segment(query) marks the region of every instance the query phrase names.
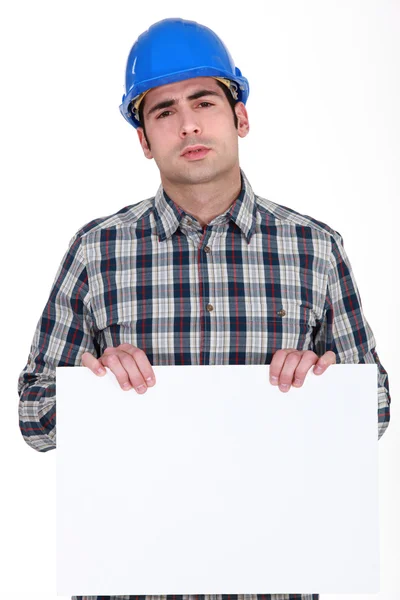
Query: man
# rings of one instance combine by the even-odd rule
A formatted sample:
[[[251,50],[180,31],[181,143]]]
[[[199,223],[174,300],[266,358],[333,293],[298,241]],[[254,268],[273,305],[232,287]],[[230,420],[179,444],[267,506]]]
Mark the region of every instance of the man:
[[[333,363],[377,363],[378,440],[387,428],[390,417],[389,378],[378,357],[374,336],[364,315],[359,294],[341,235],[324,223],[255,195],[238,161],[238,138],[249,134],[249,120],[245,105],[249,91],[248,81],[241,74],[221,40],[210,29],[191,21],[164,19],[139,36],[130,53],[126,71],[126,90],[120,112],[136,130],[146,159],[155,159],[162,180],[156,196],[125,207],[111,216],[90,221],[75,234],[59,268],[48,301],[37,326],[28,361],[19,378],[20,428],[26,442],[41,453],[56,448],[55,407],[55,366],[85,366],[100,375],[106,366],[114,373],[121,387],[143,393],[156,382],[152,365],[270,364],[270,383],[285,393],[293,386],[301,386],[310,369],[322,374]],[[318,594],[281,594],[274,599],[318,598]],[[258,600],[270,598],[270,594],[259,594]],[[110,598],[139,598],[135,596],[114,596]],[[192,600],[201,596],[185,596]]]

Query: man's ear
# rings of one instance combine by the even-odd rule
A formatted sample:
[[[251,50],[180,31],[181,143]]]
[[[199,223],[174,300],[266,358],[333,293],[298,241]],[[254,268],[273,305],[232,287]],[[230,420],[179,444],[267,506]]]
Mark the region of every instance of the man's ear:
[[[248,115],[246,108],[243,102],[238,102],[234,107],[238,120],[238,135],[243,138],[248,134],[250,129]]]
[[[141,145],[145,156],[146,158],[150,159],[154,158],[149,148],[145,137],[144,132],[142,127],[138,127],[140,128],[137,128],[137,132],[139,139]]]

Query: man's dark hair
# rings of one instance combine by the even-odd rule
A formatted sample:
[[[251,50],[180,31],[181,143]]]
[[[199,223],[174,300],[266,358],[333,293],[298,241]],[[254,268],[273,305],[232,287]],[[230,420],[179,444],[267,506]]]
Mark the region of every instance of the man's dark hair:
[[[237,102],[233,97],[228,87],[224,84],[218,80],[215,81],[224,92],[227,99],[232,109],[233,114],[234,118],[234,123],[236,130],[238,127],[238,118],[234,109],[234,107]],[[146,134],[143,112],[146,97],[145,96],[140,104],[139,109],[139,120],[148,146],[151,151],[150,144]]]

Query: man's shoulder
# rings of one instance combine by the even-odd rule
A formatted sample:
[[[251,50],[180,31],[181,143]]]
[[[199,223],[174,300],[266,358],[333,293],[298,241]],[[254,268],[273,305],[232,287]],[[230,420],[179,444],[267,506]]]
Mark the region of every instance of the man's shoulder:
[[[96,218],[86,223],[77,231],[75,235],[81,238],[86,238],[91,235],[95,235],[101,230],[130,226],[138,222],[142,218],[146,216],[154,207],[154,196],[153,196],[122,208],[116,212],[106,216]]]
[[[309,215],[300,213],[292,208],[277,203],[257,195],[257,202],[258,208],[262,216],[265,214],[272,214],[276,221],[287,222],[304,227],[308,227],[319,232],[335,237],[336,239],[341,237],[340,233],[335,230],[327,224]]]

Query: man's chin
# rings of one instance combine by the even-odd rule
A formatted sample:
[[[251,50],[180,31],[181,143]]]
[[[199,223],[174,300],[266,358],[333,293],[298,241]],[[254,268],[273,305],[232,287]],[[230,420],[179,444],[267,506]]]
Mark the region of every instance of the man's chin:
[[[224,171],[215,164],[202,159],[197,161],[187,161],[186,164],[180,164],[179,167],[175,173],[176,178],[186,182],[199,183],[211,181]]]

